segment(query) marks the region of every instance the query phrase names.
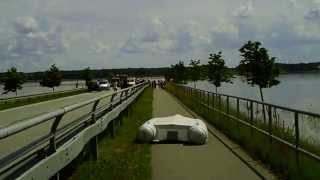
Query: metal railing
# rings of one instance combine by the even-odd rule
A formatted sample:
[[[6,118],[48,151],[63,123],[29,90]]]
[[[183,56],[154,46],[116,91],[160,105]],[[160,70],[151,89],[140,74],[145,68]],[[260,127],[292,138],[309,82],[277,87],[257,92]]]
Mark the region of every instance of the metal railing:
[[[258,142],[252,146],[271,147],[265,156],[270,158],[274,152],[271,152],[272,144],[276,142],[286,146],[293,150],[294,164],[300,170],[302,155],[312,159],[315,161],[319,169],[320,163],[320,135],[317,128],[312,129],[312,126],[316,126],[320,129],[320,114],[299,110],[245,98],[224,94],[215,93],[181,85],[174,84],[170,84],[168,89],[172,93],[188,106],[192,108],[206,119],[211,119],[213,123],[221,129],[226,130],[228,135],[239,142],[244,143],[252,141],[258,133],[263,135],[266,142]],[[248,129],[248,141],[242,141],[240,130],[244,131],[244,128],[241,129],[240,125]],[[170,90],[170,85],[172,89]]]
[[[97,135],[107,128],[111,128],[111,134],[113,134],[114,124],[114,120],[144,89],[147,85],[145,82],[137,85],[105,95],[56,110],[56,111],[41,115],[34,118],[14,123],[0,128],[0,142],[9,139],[17,135],[23,135],[37,127],[42,126],[49,122],[49,132],[31,141],[0,158],[0,179],[10,179],[14,178],[29,179],[46,179],[53,176],[58,178],[58,172],[80,153],[85,144],[89,141],[92,158],[97,160]],[[80,113],[80,117],[73,119],[69,114],[74,115],[71,113]],[[60,127],[63,121],[66,121],[62,127]],[[50,161],[51,157],[54,159]],[[71,122],[69,118],[72,118]]]

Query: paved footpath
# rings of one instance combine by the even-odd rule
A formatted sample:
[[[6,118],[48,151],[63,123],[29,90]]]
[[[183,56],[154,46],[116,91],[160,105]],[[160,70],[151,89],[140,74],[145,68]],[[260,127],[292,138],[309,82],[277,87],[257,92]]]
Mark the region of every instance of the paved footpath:
[[[181,144],[152,144],[152,180],[194,180],[198,179],[205,180],[231,180],[235,179],[240,180],[257,180],[261,179],[258,175],[234,154],[222,143],[214,136],[209,132],[209,139],[207,144],[199,146],[193,146]],[[154,89],[153,112],[153,117],[161,117],[179,114],[189,117],[193,117],[191,113],[183,106],[171,94],[159,89]],[[276,179],[268,171],[261,166],[254,163],[255,168],[265,176],[265,179]],[[243,156],[249,162],[255,162],[242,151],[241,148],[237,147],[237,152]],[[212,128],[212,131],[218,131],[208,125],[208,128]]]

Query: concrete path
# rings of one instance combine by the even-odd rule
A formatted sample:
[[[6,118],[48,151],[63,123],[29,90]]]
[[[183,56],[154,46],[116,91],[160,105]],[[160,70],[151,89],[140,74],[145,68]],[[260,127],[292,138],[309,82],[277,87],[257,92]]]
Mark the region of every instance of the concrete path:
[[[152,145],[152,180],[176,180],[180,179],[187,180],[194,180],[198,179],[205,180],[231,180],[235,179],[252,180],[262,179],[260,177],[235,155],[213,135],[209,133],[209,140],[206,145],[196,146],[191,146],[180,144],[156,144]],[[153,112],[153,117],[161,117],[179,114],[189,117],[193,117],[189,111],[179,103],[176,99],[166,92],[159,89],[154,89]],[[274,177],[267,175],[266,179],[274,179]],[[263,167],[259,166],[260,170],[266,171]],[[251,162],[250,157],[246,156]],[[239,153],[245,154],[243,151]]]
[[[93,92],[76,95],[43,102],[28,105],[9,109],[0,111],[0,127],[16,122],[21,121],[35,117],[39,115],[54,111],[67,106],[71,105],[98,97],[104,95],[113,93],[110,91],[102,91],[100,92]],[[41,124],[21,133],[16,134],[11,137],[1,140],[0,141],[0,157],[13,151],[19,147],[21,147],[38,138],[48,133],[53,121],[48,121],[48,122]],[[92,105],[90,104],[79,109],[68,113],[63,117],[59,126],[60,127],[75,120],[76,119],[88,113],[92,109]],[[99,103],[99,107],[109,102],[111,98],[107,98]]]

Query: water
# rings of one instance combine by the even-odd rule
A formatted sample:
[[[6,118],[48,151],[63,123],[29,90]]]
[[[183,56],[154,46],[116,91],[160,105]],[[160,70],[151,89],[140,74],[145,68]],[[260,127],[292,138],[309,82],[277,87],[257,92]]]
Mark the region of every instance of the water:
[[[39,82],[27,82],[29,83],[24,83],[22,86],[24,87],[20,90],[18,90],[18,96],[22,96],[36,94],[43,93],[52,92],[52,88],[49,88],[40,86]],[[63,81],[60,86],[55,88],[55,92],[67,90],[71,90],[76,88],[76,81]],[[0,99],[4,98],[15,97],[17,97],[16,96],[15,92],[10,92],[6,94],[1,94],[4,92],[3,89],[3,85],[0,84]],[[80,88],[84,87],[84,82],[82,81],[77,82],[79,83],[78,88]]]
[[[320,74],[290,74],[286,75],[282,75],[278,78],[281,82],[280,84],[271,88],[267,88],[263,89],[264,97],[266,102],[283,106],[312,112],[320,113]],[[260,96],[258,87],[253,87],[244,82],[238,77],[233,80],[233,84],[226,83],[221,86],[218,90],[219,93],[227,94],[232,95],[249,98],[251,99],[260,100]],[[198,81],[196,84],[197,88],[211,91],[215,91],[214,86],[207,81]],[[188,85],[193,87],[193,83],[189,83]]]
[[[320,113],[320,74],[290,74],[286,75],[282,75],[278,78],[281,82],[280,84],[271,88],[267,88],[263,89],[264,98],[266,102],[292,108],[316,113]],[[226,94],[243,97],[251,99],[260,100],[260,94],[257,86],[253,87],[249,85],[238,77],[233,80],[233,84],[224,84],[218,89],[218,93]],[[299,115],[299,127],[301,138],[307,139],[320,146],[320,119],[312,118],[309,116]],[[278,109],[277,113],[280,119],[279,126],[284,129],[294,129],[294,113],[284,110]],[[207,81],[198,81],[196,84],[197,88],[210,91],[215,91],[215,87]],[[191,82],[187,86],[195,86]],[[246,104],[242,104],[244,110],[245,108]],[[261,109],[260,114],[261,116]]]

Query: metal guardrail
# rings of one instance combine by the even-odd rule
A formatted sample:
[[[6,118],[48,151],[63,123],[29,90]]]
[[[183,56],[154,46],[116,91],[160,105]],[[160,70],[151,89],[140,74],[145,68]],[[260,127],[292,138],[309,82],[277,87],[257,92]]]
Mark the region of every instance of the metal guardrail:
[[[93,159],[97,159],[97,135],[104,131],[107,127],[111,128],[111,132],[113,135],[114,124],[114,120],[144,89],[148,83],[143,83],[106,95],[59,109],[53,112],[47,113],[34,118],[11,124],[0,128],[0,141],[12,137],[16,134],[25,132],[34,127],[48,122],[52,122],[50,130],[47,134],[35,140],[3,157],[0,158],[0,179],[11,179],[15,178],[22,179],[47,179],[51,177],[59,178],[59,171],[73,160],[82,150],[87,143],[89,143]],[[59,125],[65,116],[88,105],[92,106],[86,114],[68,123],[61,127]],[[103,101],[109,102],[100,106],[98,105]]]
[[[198,106],[207,110],[207,113],[214,112],[218,113],[218,114],[245,126],[250,128],[251,132],[255,131],[263,134],[269,138],[271,142],[276,141],[285,145],[295,151],[295,163],[298,168],[300,165],[300,154],[304,154],[320,163],[320,156],[315,152],[302,145],[302,141],[308,139],[302,137],[301,131],[304,123],[302,120],[314,119],[320,123],[320,114],[294,109],[250,99],[224,94],[216,93],[176,84],[170,84],[175,87],[173,94],[175,94],[182,102],[186,103],[188,97],[191,97],[192,102],[187,102],[191,104],[194,103]],[[284,134],[288,135],[289,137],[281,136]],[[291,131],[288,131],[289,127]]]
[[[52,92],[49,92],[34,94],[19,96],[15,97],[1,98],[0,99],[0,103],[3,103],[11,101],[23,100],[25,99],[39,97],[50,95],[54,95],[63,93],[74,92],[86,89],[84,88],[79,88],[75,89],[67,90]]]

